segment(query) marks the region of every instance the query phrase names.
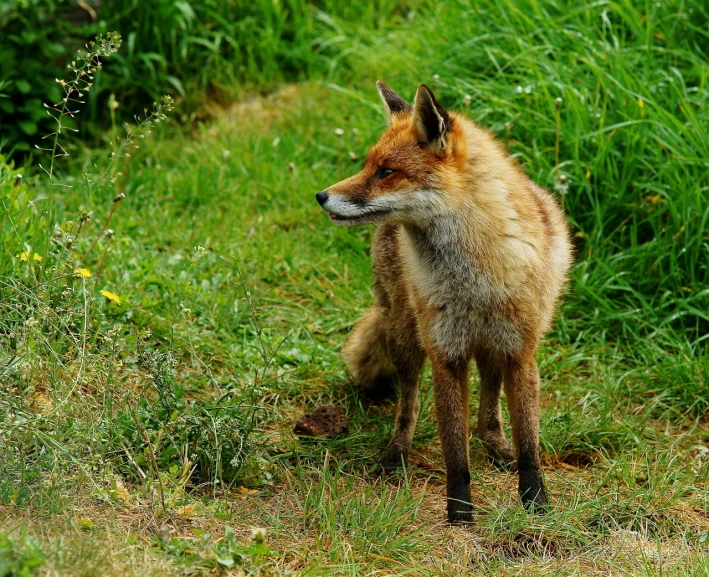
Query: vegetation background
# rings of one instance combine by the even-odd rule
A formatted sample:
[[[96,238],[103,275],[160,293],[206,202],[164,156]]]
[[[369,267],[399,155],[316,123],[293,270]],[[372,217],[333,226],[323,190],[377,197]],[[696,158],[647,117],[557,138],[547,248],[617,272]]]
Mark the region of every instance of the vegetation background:
[[[329,0],[81,1],[25,0],[0,3],[0,537],[0,576],[217,574],[304,575],[477,575],[709,575],[709,358],[707,354],[709,319],[709,7],[701,0],[663,2],[532,0],[490,2],[403,0],[345,3]],[[386,121],[373,84],[379,78],[410,98],[421,81],[431,85],[445,106],[466,112],[497,135],[535,181],[558,194],[572,226],[577,256],[568,297],[539,357],[543,380],[542,442],[547,480],[555,507],[546,517],[528,516],[517,502],[514,476],[490,468],[478,443],[472,442],[475,524],[449,528],[443,521],[444,471],[433,418],[429,376],[424,376],[422,414],[409,470],[379,479],[374,466],[392,425],[393,404],[368,405],[352,391],[338,353],[346,335],[370,299],[369,228],[333,228],[314,202],[313,193],[355,171]],[[291,434],[296,417],[323,402],[342,404],[353,423],[346,438],[306,441]],[[85,43],[102,33],[87,60]]]

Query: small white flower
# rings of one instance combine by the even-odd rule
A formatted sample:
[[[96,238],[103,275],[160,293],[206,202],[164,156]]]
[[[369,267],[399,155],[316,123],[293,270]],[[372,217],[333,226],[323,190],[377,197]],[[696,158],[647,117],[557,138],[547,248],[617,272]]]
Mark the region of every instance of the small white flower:
[[[266,538],[266,528],[252,528],[251,530],[252,540],[258,543],[263,543]]]

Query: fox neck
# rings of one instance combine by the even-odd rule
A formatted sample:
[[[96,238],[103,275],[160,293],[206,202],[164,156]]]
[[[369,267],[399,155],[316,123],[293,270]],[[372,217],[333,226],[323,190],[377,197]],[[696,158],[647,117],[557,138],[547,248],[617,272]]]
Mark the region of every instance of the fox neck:
[[[488,277],[479,248],[482,245],[470,236],[470,223],[460,215],[450,216],[443,218],[435,218],[424,224],[404,224],[403,229],[411,264],[424,276],[430,276],[430,282],[469,284],[482,281]]]
[[[464,243],[460,232],[461,224],[456,218],[441,218],[432,220],[424,224],[420,223],[407,223],[402,226],[411,242],[411,246],[418,257],[435,260],[442,262],[448,259],[451,251],[458,252]]]
[[[480,255],[482,247],[491,248],[490,237],[491,237],[490,222],[486,214],[473,205],[459,205],[443,212],[432,215],[426,219],[419,219],[402,223],[402,227],[411,242],[411,247],[421,257],[433,258],[442,261],[452,258],[467,260],[476,260]]]

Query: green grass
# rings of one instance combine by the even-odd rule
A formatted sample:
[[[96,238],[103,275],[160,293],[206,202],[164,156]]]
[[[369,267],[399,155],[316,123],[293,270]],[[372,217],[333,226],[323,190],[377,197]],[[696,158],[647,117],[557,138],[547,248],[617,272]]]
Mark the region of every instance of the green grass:
[[[698,2],[665,6],[602,2],[583,6],[530,2],[476,6],[463,2],[419,6],[412,17],[347,27],[331,18],[337,67],[326,81],[284,85],[267,96],[255,95],[215,113],[213,122],[186,130],[160,124],[131,157],[119,159],[114,184],[85,187],[83,174],[98,175],[111,153],[74,146],[56,182],[74,189],[52,188],[26,171],[21,186],[6,166],[0,175],[2,244],[0,263],[0,452],[4,465],[0,493],[0,553],[14,564],[41,562],[40,575],[154,575],[245,571],[265,575],[481,574],[524,575],[709,575],[709,500],[707,332],[708,282],[707,107],[706,8]],[[559,319],[538,356],[543,379],[542,440],[545,472],[554,507],[547,517],[529,516],[517,502],[515,477],[490,468],[476,439],[471,444],[475,523],[465,529],[444,522],[444,467],[435,427],[429,374],[423,379],[421,416],[407,472],[379,479],[373,467],[391,432],[394,405],[368,405],[352,391],[338,352],[353,323],[370,301],[369,228],[341,229],[330,224],[313,199],[314,192],[356,171],[386,121],[373,82],[379,76],[408,97],[420,81],[432,85],[445,105],[467,112],[502,138],[536,181],[562,195],[577,243],[577,262]],[[290,432],[297,417],[324,401],[342,405],[353,423],[346,438],[301,441]],[[85,259],[113,207],[112,237],[102,236]],[[266,527],[266,552],[250,536],[253,527]],[[93,272],[88,279],[72,275],[80,266]],[[117,294],[121,305],[106,299],[101,289]],[[471,372],[473,406],[478,377]]]

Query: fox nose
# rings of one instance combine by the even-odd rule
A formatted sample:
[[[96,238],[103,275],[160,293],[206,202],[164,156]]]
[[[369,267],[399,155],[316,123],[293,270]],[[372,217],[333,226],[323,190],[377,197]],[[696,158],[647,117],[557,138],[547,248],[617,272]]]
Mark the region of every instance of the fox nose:
[[[318,202],[322,207],[327,201],[328,199],[328,193],[325,191],[320,191],[315,195]]]

